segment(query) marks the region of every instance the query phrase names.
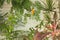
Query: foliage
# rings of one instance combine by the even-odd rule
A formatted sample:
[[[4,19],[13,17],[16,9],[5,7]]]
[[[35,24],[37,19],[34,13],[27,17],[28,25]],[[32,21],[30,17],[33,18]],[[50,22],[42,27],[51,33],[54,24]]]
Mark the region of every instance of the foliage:
[[[53,39],[55,37],[56,33],[59,33],[60,32],[60,30],[56,29],[58,24],[57,24],[58,21],[56,20],[57,19],[57,11],[54,11],[56,9],[54,6],[55,4],[53,0],[45,0],[45,2],[44,1],[40,1],[40,2],[39,1],[35,1],[35,3],[32,3],[30,0],[6,0],[4,1],[4,0],[0,0],[0,7],[3,7],[4,2],[6,1],[7,3],[10,3],[11,2],[11,5],[12,5],[10,12],[6,13],[6,15],[3,15],[3,16],[0,15],[0,31],[1,33],[5,33],[3,35],[7,37],[5,38],[6,40],[15,40],[15,38],[19,38],[19,37],[22,38],[23,40],[32,40],[33,39],[33,40],[43,40],[44,38],[46,38],[47,35],[51,34],[53,36]],[[39,21],[41,23],[36,26],[37,29],[40,28],[40,31],[42,28],[43,27],[45,29],[47,28],[48,29],[43,31],[43,32],[40,32],[38,30],[36,30],[34,28],[30,28],[29,32],[23,31],[23,30],[17,30],[15,31],[14,29],[16,25],[20,22],[20,23],[27,23],[27,19],[29,17],[30,19],[35,19],[36,21]],[[54,12],[54,15],[53,15],[53,23],[52,23],[51,16],[50,16],[50,13],[52,14],[52,12]],[[44,19],[41,20],[41,17],[40,17],[41,16],[41,11],[44,11],[42,12]],[[26,10],[26,13],[23,12]],[[48,30],[51,30],[48,32]],[[17,40],[20,40],[20,39],[17,39]],[[23,20],[23,18],[25,19]],[[26,32],[26,34],[24,34]],[[50,25],[50,24],[52,24]],[[51,26],[53,26],[51,27]],[[49,29],[49,28],[51,28]],[[32,7],[32,8],[31,7]],[[22,20],[23,20],[23,21]],[[27,35],[26,35],[27,34]]]
[[[3,5],[4,1],[5,0],[0,0],[0,7]]]
[[[54,8],[54,3],[53,3],[53,0],[46,0],[46,3],[42,1],[40,2],[38,1],[36,3],[37,8],[41,10],[44,10],[44,11],[51,11],[54,10],[55,8]],[[41,2],[42,2],[42,3]],[[43,4],[42,3],[43,3]]]

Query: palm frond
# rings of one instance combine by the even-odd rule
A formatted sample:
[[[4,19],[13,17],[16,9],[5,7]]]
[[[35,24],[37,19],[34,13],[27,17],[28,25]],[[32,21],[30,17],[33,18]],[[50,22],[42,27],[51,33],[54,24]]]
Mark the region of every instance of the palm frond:
[[[40,2],[38,1],[35,2],[35,5],[38,9],[46,11],[51,11],[56,8],[54,8],[55,2],[52,1],[54,0],[46,0],[46,3],[43,1]]]
[[[35,4],[36,7],[41,10],[44,9],[45,9],[43,4],[40,3],[42,2],[36,1]]]
[[[47,5],[48,9],[48,10],[52,10],[53,8],[53,0],[46,0]]]

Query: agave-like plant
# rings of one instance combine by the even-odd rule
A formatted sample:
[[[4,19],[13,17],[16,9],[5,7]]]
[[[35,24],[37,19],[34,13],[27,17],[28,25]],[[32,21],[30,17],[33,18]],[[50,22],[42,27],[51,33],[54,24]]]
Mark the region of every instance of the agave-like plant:
[[[37,9],[45,11],[45,12],[48,12],[47,14],[45,13],[46,18],[45,19],[47,18],[48,19],[47,21],[48,21],[48,23],[50,23],[51,25],[48,26],[48,24],[45,26],[50,27],[48,28],[49,31],[49,28],[50,28],[50,30],[52,30],[52,32],[48,32],[44,34],[41,34],[41,32],[36,32],[36,34],[34,36],[33,40],[43,40],[45,36],[46,37],[47,35],[51,34],[53,38],[53,40],[55,40],[55,38],[54,38],[56,35],[59,35],[60,32],[60,30],[57,29],[57,27],[59,23],[58,22],[60,22],[58,21],[59,19],[57,19],[58,18],[57,16],[59,16],[57,15],[57,11],[54,11],[56,9],[54,6],[56,4],[53,2],[53,0],[46,0],[46,3],[42,1],[41,2],[36,2],[36,7],[37,7]],[[51,12],[54,12],[54,14],[53,14],[53,22],[52,23],[51,16],[49,17],[49,14],[48,13],[51,13],[52,14]],[[42,3],[41,2],[42,2]],[[43,3],[43,4],[42,4]],[[48,15],[47,14],[48,14]]]

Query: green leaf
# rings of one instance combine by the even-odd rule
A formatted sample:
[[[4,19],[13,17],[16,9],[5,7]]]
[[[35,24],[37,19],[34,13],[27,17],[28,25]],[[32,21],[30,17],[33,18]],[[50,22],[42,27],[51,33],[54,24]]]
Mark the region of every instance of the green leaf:
[[[25,0],[22,5],[23,5],[23,8],[29,11],[31,11],[32,2],[29,0]]]
[[[23,4],[24,0],[12,0],[12,4],[13,8],[19,9],[22,8],[22,2]]]
[[[51,21],[51,19],[48,13],[45,13],[44,16],[46,20],[46,22],[47,20],[49,24]]]
[[[7,3],[10,3],[11,1],[12,0],[7,0]]]
[[[37,1],[36,0],[35,5],[39,10],[45,9],[43,4],[40,3],[42,2]]]
[[[43,19],[40,23],[40,29],[43,24]]]
[[[49,11],[50,9],[52,12],[53,8],[53,0],[46,0],[47,6]]]
[[[32,14],[27,14],[26,12],[25,16],[30,17],[31,15]]]
[[[41,2],[37,1],[35,3],[35,7],[36,5],[37,9],[47,11],[51,11],[55,9],[54,6],[55,3],[53,3],[53,0],[46,0],[46,3],[42,1]]]
[[[0,0],[0,6],[1,8],[4,2],[4,0]]]

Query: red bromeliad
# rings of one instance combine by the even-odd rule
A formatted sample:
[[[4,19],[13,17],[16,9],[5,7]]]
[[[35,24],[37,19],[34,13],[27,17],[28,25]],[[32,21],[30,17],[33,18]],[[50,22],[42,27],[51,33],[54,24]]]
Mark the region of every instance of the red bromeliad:
[[[57,28],[57,24],[58,23],[54,22],[50,25],[49,24],[49,29],[50,27],[53,31],[51,33],[53,37],[58,33],[60,32],[60,30],[56,29]]]
[[[37,29],[36,32],[34,36],[33,40],[42,40],[48,35],[52,33],[50,32],[44,33],[40,32],[39,33]]]
[[[43,40],[43,38],[50,34],[52,35],[53,39],[54,40],[54,37],[59,35],[60,30],[56,29],[57,28],[57,24],[58,23],[54,22],[50,25],[49,24],[49,29],[50,27],[53,31],[52,32],[48,32],[43,34],[40,32],[36,32],[35,36],[34,34],[34,39],[32,40]]]
[[[52,27],[52,30],[54,31],[51,32],[53,39],[54,40],[54,37],[59,35],[60,30],[57,29],[57,23],[55,22],[53,22],[50,27]]]

